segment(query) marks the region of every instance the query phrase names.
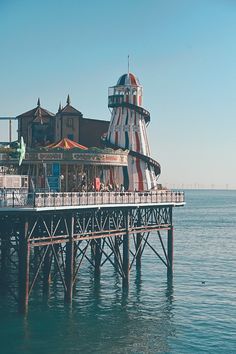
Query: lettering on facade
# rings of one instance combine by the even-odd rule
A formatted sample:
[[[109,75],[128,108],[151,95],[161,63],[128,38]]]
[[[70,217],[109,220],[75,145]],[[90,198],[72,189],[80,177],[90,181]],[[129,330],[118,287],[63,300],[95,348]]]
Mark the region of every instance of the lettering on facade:
[[[83,154],[75,153],[73,154],[72,155],[72,159],[75,160],[81,160],[84,162],[96,163],[103,164],[112,163],[116,165],[127,165],[127,158],[126,156],[114,155],[100,154],[102,155],[86,154],[87,155]]]
[[[63,154],[61,153],[39,153],[38,155],[38,159],[41,160],[62,160],[63,156]]]
[[[35,161],[64,161],[62,160],[68,161],[72,160],[81,164],[85,163],[86,164],[97,164],[104,165],[123,166],[127,166],[127,155],[121,154],[105,154],[73,153],[53,153],[44,152],[46,153],[27,152],[24,160],[26,163]],[[9,160],[9,156],[6,154],[0,154],[0,159],[4,161]]]

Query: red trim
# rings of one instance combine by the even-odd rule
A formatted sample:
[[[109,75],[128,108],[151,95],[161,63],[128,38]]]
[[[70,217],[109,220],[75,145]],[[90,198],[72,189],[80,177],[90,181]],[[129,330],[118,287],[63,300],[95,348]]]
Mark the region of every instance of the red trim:
[[[130,79],[132,85],[137,85],[137,83],[136,79],[134,75],[130,73],[129,75]]]
[[[118,126],[120,123],[121,109],[120,107],[119,109],[119,113],[117,123]]]
[[[140,152],[140,144],[139,137],[137,132],[135,132],[136,144],[136,151],[139,152]]]
[[[136,167],[138,175],[138,189],[139,191],[143,191],[144,189],[143,184],[143,180],[142,171],[140,165],[140,161],[137,157],[136,160]]]

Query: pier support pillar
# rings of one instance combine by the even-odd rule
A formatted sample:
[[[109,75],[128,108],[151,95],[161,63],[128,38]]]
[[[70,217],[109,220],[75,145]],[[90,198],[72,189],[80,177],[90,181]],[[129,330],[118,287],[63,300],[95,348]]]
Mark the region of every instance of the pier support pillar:
[[[49,297],[50,290],[51,274],[51,252],[49,247],[45,255],[43,267],[43,294],[45,297]]]
[[[95,271],[95,275],[99,275],[100,274],[101,258],[102,254],[101,253],[101,239],[97,239],[94,246],[94,257]]]
[[[26,313],[28,309],[29,291],[29,279],[30,257],[30,244],[28,240],[28,222],[29,221],[25,220],[23,222],[23,226],[20,231],[19,238],[19,289],[18,287],[19,295],[19,311],[22,313]]]
[[[136,269],[141,268],[141,262],[142,250],[141,252],[142,246],[141,248],[142,242],[142,235],[141,233],[137,233],[136,236]],[[138,213],[138,227],[141,227],[142,222],[141,221],[141,212],[139,208]]]
[[[173,231],[173,227],[172,224],[169,230],[168,229],[167,242],[167,250],[168,260],[167,273],[168,277],[172,277],[173,275],[173,264],[174,246],[174,240]]]
[[[118,265],[119,249],[119,238],[120,237],[116,236],[114,238],[114,263],[116,267],[116,271],[118,269]]]
[[[141,252],[142,246],[141,248],[142,242],[142,235],[141,233],[137,233],[136,238],[136,250],[137,254],[136,255],[136,268],[141,268]]]
[[[125,217],[126,221],[125,223],[126,225],[126,232],[123,236],[123,278],[122,284],[124,289],[129,287],[130,264],[129,259],[129,249],[130,245],[129,234],[129,218],[130,218],[129,214],[129,210],[127,210],[126,213]]]
[[[73,292],[74,269],[74,242],[73,238],[74,226],[74,217],[75,216],[71,215],[67,218],[67,222],[69,234],[69,240],[66,244],[66,260],[65,281],[66,286],[65,295],[65,301],[69,303],[71,303],[72,302]]]

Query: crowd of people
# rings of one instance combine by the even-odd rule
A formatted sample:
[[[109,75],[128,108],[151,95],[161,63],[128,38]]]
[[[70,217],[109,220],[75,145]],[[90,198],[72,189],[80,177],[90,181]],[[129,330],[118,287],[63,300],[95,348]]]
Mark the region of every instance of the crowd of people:
[[[115,184],[113,185],[109,183],[106,186],[104,183],[100,183],[100,185],[99,187],[94,184],[95,183],[89,183],[87,184],[82,182],[78,189],[78,191],[95,192],[125,192],[125,189],[122,183],[121,185]]]
[[[88,181],[86,175],[82,175],[80,179],[78,180],[75,175],[75,178],[74,175],[71,179],[72,184],[68,187],[74,192],[78,191],[81,192],[125,192],[125,188],[124,188],[123,184],[114,184],[108,183],[106,184],[100,181],[100,178],[94,178],[93,181]]]

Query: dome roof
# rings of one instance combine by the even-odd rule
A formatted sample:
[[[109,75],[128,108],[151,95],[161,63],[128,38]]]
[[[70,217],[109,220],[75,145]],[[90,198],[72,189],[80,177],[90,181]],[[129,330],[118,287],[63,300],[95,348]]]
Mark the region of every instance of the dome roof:
[[[119,79],[117,83],[117,86],[127,86],[125,85],[134,86],[140,86],[140,84],[138,78],[133,74],[131,73],[127,73],[129,74],[123,74]]]

